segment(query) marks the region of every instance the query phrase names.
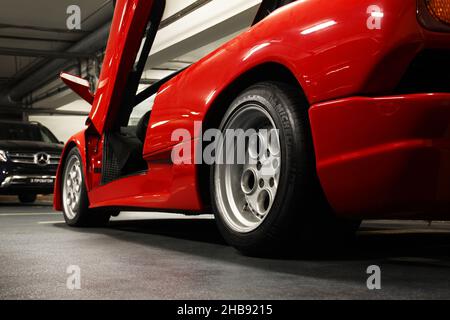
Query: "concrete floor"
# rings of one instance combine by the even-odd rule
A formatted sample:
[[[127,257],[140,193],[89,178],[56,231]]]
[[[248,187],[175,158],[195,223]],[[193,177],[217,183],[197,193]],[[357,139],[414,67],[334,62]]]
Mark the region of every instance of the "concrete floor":
[[[0,299],[260,299],[450,299],[450,224],[434,222],[431,226],[424,222],[391,222],[381,221],[364,223],[354,243],[333,253],[324,253],[320,258],[276,259],[263,259],[244,257],[223,242],[211,217],[189,218],[165,214],[124,213],[113,220],[108,228],[82,230],[69,228],[65,225],[61,214],[53,212],[49,202],[44,200],[33,206],[21,206],[9,200],[0,204]],[[381,290],[369,291],[366,285],[368,265],[381,266]],[[81,271],[81,290],[70,290],[66,288],[67,268],[71,265],[79,266]]]

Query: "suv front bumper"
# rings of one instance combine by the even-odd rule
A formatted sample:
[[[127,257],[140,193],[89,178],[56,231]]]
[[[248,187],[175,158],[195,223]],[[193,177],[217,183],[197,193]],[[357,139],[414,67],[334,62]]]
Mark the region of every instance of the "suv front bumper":
[[[53,193],[53,188],[55,179],[55,175],[9,175],[11,176],[6,176],[0,184],[0,194],[6,194],[10,195],[19,194],[24,192],[28,192],[42,194],[49,194]]]

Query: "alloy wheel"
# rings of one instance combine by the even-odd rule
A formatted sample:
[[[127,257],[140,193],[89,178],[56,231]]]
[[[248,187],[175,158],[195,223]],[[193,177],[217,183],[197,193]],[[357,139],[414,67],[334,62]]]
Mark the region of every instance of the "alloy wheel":
[[[83,181],[82,176],[81,165],[80,161],[78,157],[74,155],[67,162],[64,178],[63,185],[63,204],[65,213],[70,220],[76,217],[79,208],[81,195],[81,190]]]
[[[227,132],[247,132],[243,150],[245,162],[239,164],[236,157],[235,162],[225,161],[229,154],[238,155],[243,145],[235,140],[230,145],[226,137],[217,150],[216,163],[214,169],[214,184],[219,211],[227,225],[235,232],[248,233],[259,227],[269,214],[276,197],[280,178],[281,154],[279,135],[273,119],[267,110],[258,104],[252,103],[240,106],[228,119],[222,127],[222,131],[227,138]],[[221,164],[219,159],[224,159]]]

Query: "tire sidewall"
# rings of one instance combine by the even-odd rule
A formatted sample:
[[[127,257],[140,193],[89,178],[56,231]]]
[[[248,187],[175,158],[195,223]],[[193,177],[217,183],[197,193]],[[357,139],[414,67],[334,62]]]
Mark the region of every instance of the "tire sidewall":
[[[250,88],[237,98],[233,102],[223,118],[220,128],[222,130],[231,116],[237,111],[246,106],[255,103],[262,107],[270,114],[279,133],[282,160],[279,183],[276,196],[271,209],[267,216],[261,224],[256,229],[246,233],[240,233],[230,228],[221,213],[219,208],[216,203],[217,199],[215,185],[215,165],[211,166],[211,196],[213,209],[218,227],[224,237],[229,242],[243,251],[255,251],[259,247],[266,245],[271,246],[277,246],[275,233],[283,233],[285,228],[288,228],[294,221],[296,212],[291,212],[292,208],[291,205],[295,191],[295,184],[297,180],[298,171],[301,167],[292,165],[306,162],[301,157],[303,153],[300,138],[303,132],[297,132],[298,126],[293,123],[294,118],[284,106],[290,102],[285,100],[285,98],[282,91],[274,84],[269,85],[268,83],[264,85],[257,85]]]
[[[62,176],[61,193],[61,200],[63,204],[63,213],[65,221],[68,225],[73,226],[78,225],[81,219],[83,219],[83,212],[87,210],[89,205],[87,198],[87,192],[85,182],[84,172],[84,168],[81,156],[78,148],[74,147],[69,153],[64,163],[64,168]],[[67,171],[69,169],[67,165],[74,156],[80,161],[82,179],[79,204],[78,210],[75,215],[72,219],[68,217],[65,211],[64,202],[64,187]]]

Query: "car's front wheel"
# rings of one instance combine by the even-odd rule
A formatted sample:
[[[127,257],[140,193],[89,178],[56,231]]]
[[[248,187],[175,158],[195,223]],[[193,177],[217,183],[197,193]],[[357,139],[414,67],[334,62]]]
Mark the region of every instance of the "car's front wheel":
[[[64,218],[67,224],[74,227],[83,227],[102,226],[108,223],[111,214],[100,210],[89,209],[89,204],[82,164],[81,156],[77,148],[73,148],[69,153],[66,159],[63,172],[61,189]]]

